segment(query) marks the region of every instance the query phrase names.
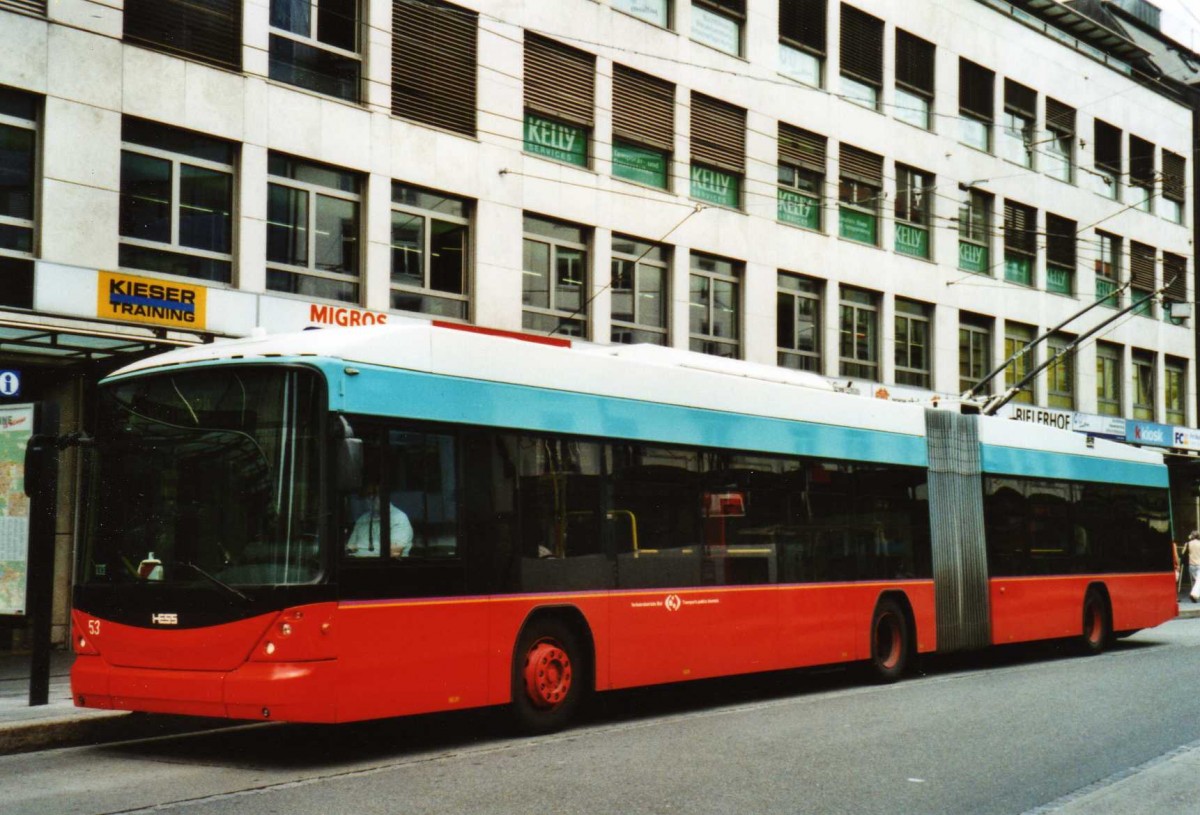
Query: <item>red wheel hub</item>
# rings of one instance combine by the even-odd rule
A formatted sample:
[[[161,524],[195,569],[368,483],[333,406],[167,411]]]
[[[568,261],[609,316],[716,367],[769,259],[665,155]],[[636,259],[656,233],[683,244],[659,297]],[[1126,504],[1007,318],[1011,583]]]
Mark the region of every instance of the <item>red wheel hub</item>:
[[[569,657],[563,648],[553,641],[543,640],[534,644],[527,654],[524,671],[524,677],[527,695],[536,707],[543,708],[552,708],[562,703],[566,698],[571,687],[572,669]]]

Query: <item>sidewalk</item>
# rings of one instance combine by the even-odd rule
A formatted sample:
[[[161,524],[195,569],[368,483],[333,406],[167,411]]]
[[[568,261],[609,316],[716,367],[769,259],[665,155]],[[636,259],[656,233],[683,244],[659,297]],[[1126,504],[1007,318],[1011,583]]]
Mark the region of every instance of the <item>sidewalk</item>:
[[[108,742],[224,726],[226,721],[177,716],[152,716],[121,711],[109,711],[75,707],[70,694],[69,674],[74,654],[56,650],[51,653],[49,704],[29,707],[30,654],[0,653],[0,755],[84,744]]]

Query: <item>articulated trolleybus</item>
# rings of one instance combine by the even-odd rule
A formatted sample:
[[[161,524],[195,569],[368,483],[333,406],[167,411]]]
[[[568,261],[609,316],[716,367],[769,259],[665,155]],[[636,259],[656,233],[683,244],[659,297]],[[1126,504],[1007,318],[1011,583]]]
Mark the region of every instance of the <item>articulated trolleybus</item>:
[[[1050,638],[1074,638],[1087,651],[1175,616],[1166,469],[1159,455],[1063,431],[839,393],[816,376],[658,347],[602,346],[396,318],[387,326],[313,331],[190,348],[137,362],[108,377],[100,387],[86,537],[78,563],[73,615],[73,694],[80,706],[251,719],[336,722],[507,704],[526,729],[562,727],[589,692],[862,659],[885,681],[900,677],[915,655]]]

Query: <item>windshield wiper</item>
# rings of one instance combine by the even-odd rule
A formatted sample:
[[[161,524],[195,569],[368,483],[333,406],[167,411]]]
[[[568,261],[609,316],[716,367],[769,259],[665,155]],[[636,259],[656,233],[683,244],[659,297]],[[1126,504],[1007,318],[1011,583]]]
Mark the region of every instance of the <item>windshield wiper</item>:
[[[221,580],[194,563],[190,561],[182,560],[184,561],[176,561],[181,565],[186,566],[190,568],[213,584],[226,591],[235,595],[248,603],[253,602],[250,596]]]

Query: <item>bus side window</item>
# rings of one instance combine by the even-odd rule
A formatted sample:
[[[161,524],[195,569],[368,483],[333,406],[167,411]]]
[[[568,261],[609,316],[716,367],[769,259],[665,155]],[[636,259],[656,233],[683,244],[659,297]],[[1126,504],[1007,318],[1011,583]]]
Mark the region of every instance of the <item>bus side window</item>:
[[[389,434],[389,496],[393,514],[402,512],[403,520],[395,516],[392,524],[391,557],[448,558],[458,556],[458,500],[455,439],[452,435],[391,430]]]

